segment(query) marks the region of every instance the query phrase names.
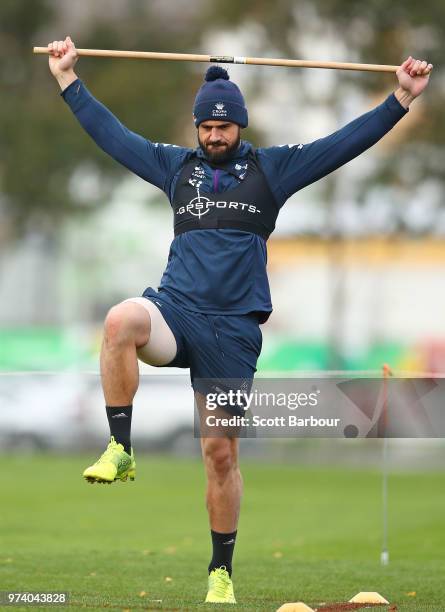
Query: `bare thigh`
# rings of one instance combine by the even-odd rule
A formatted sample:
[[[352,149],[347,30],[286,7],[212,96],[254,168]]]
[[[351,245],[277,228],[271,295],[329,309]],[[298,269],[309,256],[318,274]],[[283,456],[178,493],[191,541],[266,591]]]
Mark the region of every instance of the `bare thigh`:
[[[200,430],[201,446],[203,453],[208,452],[207,449],[217,450],[223,448],[227,442],[230,446],[233,457],[238,458],[239,439],[241,431],[241,427],[235,423],[232,425],[216,425],[217,422],[223,423],[227,421],[216,421],[212,420],[212,424],[207,424],[207,417],[211,416],[217,419],[229,419],[232,415],[220,408],[210,410],[206,408],[206,397],[203,393],[194,391],[195,401],[195,405],[199,416]]]
[[[126,300],[122,303],[131,302],[139,304],[148,312],[151,323],[151,329],[148,342],[141,347],[137,347],[137,356],[143,362],[153,366],[159,366],[166,365],[172,361],[175,357],[177,352],[177,346],[175,338],[160,311],[152,301],[142,297],[134,297]]]

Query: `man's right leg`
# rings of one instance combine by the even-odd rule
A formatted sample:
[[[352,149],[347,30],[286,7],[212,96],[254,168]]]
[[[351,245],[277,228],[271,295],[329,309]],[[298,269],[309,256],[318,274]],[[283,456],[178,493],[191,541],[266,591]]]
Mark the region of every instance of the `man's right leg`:
[[[102,384],[110,429],[111,439],[107,449],[97,462],[85,470],[83,475],[90,482],[105,482],[110,483],[116,480],[126,480],[128,476],[133,480],[135,473],[135,463],[130,441],[132,408],[132,404],[139,382],[138,357],[151,365],[164,365],[172,361],[176,354],[176,342],[173,334],[156,306],[145,298],[131,298],[111,308],[105,320],[104,333],[100,360]]]
[[[111,308],[105,320],[103,339],[100,358],[101,379],[106,406],[122,406],[132,404],[139,382],[139,372],[137,360],[137,349],[147,343],[150,337],[151,325],[150,313],[139,305],[131,302],[124,302]]]

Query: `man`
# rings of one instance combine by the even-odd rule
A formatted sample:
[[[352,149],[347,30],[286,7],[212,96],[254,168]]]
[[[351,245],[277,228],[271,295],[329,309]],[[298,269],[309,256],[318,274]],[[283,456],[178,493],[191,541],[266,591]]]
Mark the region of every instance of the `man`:
[[[266,321],[272,309],[266,270],[266,241],[273,229],[280,208],[293,193],[330,173],[372,146],[405,115],[410,104],[427,86],[432,65],[409,57],[397,71],[399,86],[382,104],[329,136],[306,145],[288,145],[256,149],[249,143],[240,140],[240,132],[249,122],[243,95],[221,67],[211,66],[196,97],[193,111],[199,146],[193,149],[151,142],[125,128],[103,105],[93,98],[73,70],[78,58],[74,43],[68,38],[48,44],[50,69],[61,87],[63,97],[84,128],[102,149],[139,176],[163,190],[169,198],[173,210],[175,236],[170,248],[167,266],[158,289],[147,288],[141,297],[130,298],[111,308],[106,318],[100,362],[102,382],[111,436],[108,448],[97,462],[84,471],[84,477],[91,482],[111,482],[135,477],[135,462],[130,440],[132,404],[138,385],[138,359],[155,366],[189,367],[197,404],[202,411],[208,389],[232,389],[230,380],[237,379],[250,388],[263,341],[259,325]],[[242,490],[242,481],[238,465],[238,439],[228,435],[220,437],[205,436],[200,440],[207,476],[207,504],[214,553],[208,568],[209,586],[206,602],[235,603],[231,574]],[[242,413],[242,407],[237,406],[232,413]]]

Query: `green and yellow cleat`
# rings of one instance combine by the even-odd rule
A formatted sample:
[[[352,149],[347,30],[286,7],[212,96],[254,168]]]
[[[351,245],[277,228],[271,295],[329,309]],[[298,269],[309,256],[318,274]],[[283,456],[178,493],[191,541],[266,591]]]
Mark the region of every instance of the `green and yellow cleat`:
[[[208,592],[204,603],[225,603],[236,604],[236,600],[234,594],[233,583],[224,565],[211,571],[208,578]]]
[[[129,476],[130,480],[135,480],[135,469],[136,467],[133,450],[130,455],[126,453],[122,444],[116,442],[113,436],[112,436],[106,450],[98,460],[98,461],[91,466],[87,467],[83,473],[83,477],[90,483],[106,483],[110,484],[116,480],[126,481]]]

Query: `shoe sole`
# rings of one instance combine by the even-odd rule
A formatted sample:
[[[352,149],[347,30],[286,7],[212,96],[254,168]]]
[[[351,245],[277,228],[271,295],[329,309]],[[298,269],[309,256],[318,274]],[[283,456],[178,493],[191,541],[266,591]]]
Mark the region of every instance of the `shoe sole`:
[[[91,484],[96,484],[94,483],[103,484],[111,484],[114,482],[119,481],[126,482],[128,478],[132,481],[136,480],[135,479],[135,469],[131,469],[125,473],[120,476],[113,479],[114,480],[109,480],[99,477],[91,475],[87,476],[84,476],[85,480]]]
[[[203,602],[205,603],[209,603],[228,604],[235,604],[237,603],[236,600],[231,600],[213,599],[211,598],[209,599],[205,598],[207,599]]]

